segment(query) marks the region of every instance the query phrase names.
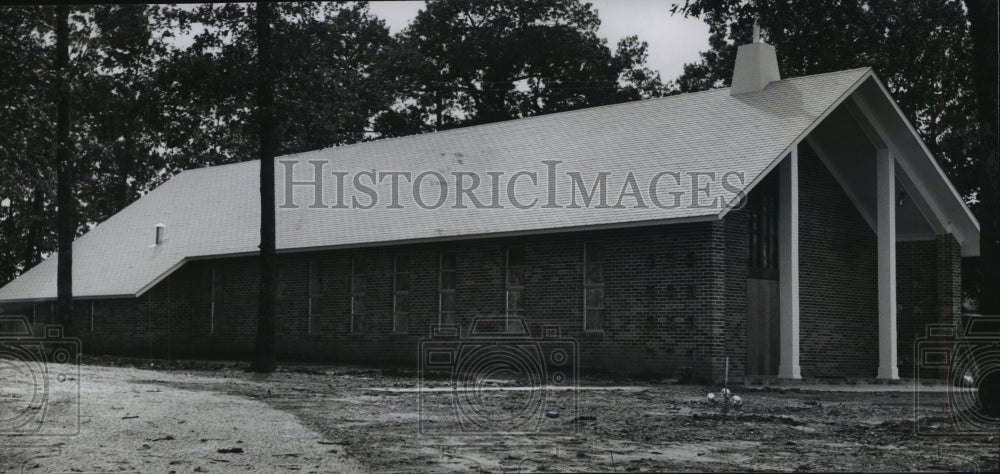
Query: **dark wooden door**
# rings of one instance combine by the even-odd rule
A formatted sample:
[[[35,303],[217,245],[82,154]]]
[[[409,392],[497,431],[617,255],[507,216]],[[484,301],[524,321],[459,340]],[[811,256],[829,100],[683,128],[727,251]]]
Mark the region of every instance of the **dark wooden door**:
[[[752,279],[747,279],[747,375],[753,375],[772,376],[777,375],[780,354],[778,343],[780,317],[778,288],[778,280]]]

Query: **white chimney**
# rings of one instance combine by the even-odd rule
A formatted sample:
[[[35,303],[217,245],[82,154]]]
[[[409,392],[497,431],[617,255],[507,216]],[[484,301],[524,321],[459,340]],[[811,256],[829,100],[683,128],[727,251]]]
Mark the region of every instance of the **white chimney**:
[[[760,29],[756,20],[753,28],[753,43],[739,46],[737,53],[732,80],[730,95],[735,95],[764,90],[770,82],[781,80],[774,46],[762,42],[760,38]]]
[[[160,245],[163,243],[166,225],[159,223],[155,225],[155,245]]]

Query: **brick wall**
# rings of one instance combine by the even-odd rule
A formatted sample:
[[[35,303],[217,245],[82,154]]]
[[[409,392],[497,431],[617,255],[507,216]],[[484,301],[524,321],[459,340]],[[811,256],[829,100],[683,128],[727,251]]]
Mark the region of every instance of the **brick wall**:
[[[962,309],[961,260],[961,246],[952,234],[943,234],[936,237],[935,273],[937,282],[938,313],[943,323],[950,324],[959,324],[961,320]]]
[[[877,371],[878,315],[877,292],[877,242],[873,231],[824,165],[807,145],[801,148],[799,167],[800,189],[800,363],[803,377],[874,377]]]
[[[317,252],[281,255],[283,297],[279,300],[279,352],[283,357],[355,362],[416,364],[419,341],[430,334],[431,325],[438,323],[439,252],[447,249],[457,253],[456,318],[465,334],[474,316],[505,313],[505,248],[514,245],[524,246],[528,268],[525,276],[524,317],[533,336],[541,336],[543,326],[558,325],[563,336],[578,340],[582,367],[626,373],[653,373],[669,375],[684,367],[703,377],[721,376],[724,358],[731,345],[724,340],[731,319],[739,317],[739,309],[727,300],[726,273],[741,270],[730,267],[726,247],[735,236],[728,221],[599,231]],[[94,331],[89,331],[89,301],[79,301],[74,323],[87,351],[155,356],[188,357],[194,356],[245,357],[252,349],[256,319],[257,265],[253,257],[192,261],[139,298],[97,301]],[[603,331],[584,331],[583,246],[586,241],[602,242],[604,249],[605,311]],[[409,255],[411,268],[409,330],[406,334],[393,334],[393,257],[399,254]],[[366,331],[350,332],[350,261],[354,256],[368,259]],[[310,323],[308,312],[309,261],[319,261],[323,271],[321,305]],[[210,288],[212,268],[221,276],[212,332]]]
[[[911,377],[915,375],[913,362],[916,340],[925,336],[928,324],[959,324],[961,320],[960,296],[961,292],[961,269],[960,246],[951,234],[938,235],[934,240],[903,242],[897,243],[897,298],[898,364],[901,377]],[[937,376],[941,374],[923,372],[922,377]]]
[[[730,358],[730,375],[735,377],[745,375],[746,371],[747,343],[747,271],[748,250],[747,213],[742,210],[733,210],[724,218],[726,243],[725,260],[726,264],[725,277],[726,353]]]
[[[928,241],[897,242],[897,303],[898,367],[901,378],[913,376],[914,340],[925,335],[926,324],[939,323],[937,289],[937,284],[935,276],[936,264],[936,241]]]

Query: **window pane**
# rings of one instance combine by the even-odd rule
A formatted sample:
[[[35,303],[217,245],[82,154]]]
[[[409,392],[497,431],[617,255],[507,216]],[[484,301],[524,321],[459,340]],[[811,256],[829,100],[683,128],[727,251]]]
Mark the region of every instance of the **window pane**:
[[[592,288],[586,290],[586,307],[589,309],[598,309],[603,308],[604,304],[604,288]]]
[[[443,252],[441,256],[441,271],[454,270],[456,267],[456,254],[453,252]]]
[[[512,267],[517,266],[525,265],[525,261],[526,263],[524,248],[520,247],[512,247],[508,249],[508,266]]]
[[[366,280],[364,276],[354,276],[352,283],[352,293],[364,293],[366,290]]]
[[[221,270],[215,269],[212,274],[212,285],[214,293],[214,298],[218,299],[222,292],[223,287],[222,285],[223,279]]]
[[[507,307],[508,311],[518,311],[523,310],[523,291],[517,290],[510,290],[507,292],[508,296],[508,303]]]
[[[440,290],[454,290],[456,287],[456,274],[454,271],[442,272],[441,277]]]
[[[446,313],[442,312],[440,322],[441,320],[441,324],[455,324],[455,314],[450,312]]]
[[[405,291],[409,290],[410,286],[410,277],[409,273],[396,273],[395,278],[395,287],[396,291]]]
[[[365,328],[365,320],[363,314],[357,314],[352,316],[352,332],[364,332]]]
[[[404,255],[396,256],[395,269],[396,272],[409,272],[409,257]]]
[[[352,271],[354,275],[358,275],[365,274],[367,270],[366,266],[366,262],[364,258],[358,257],[354,257],[352,260]]]
[[[599,284],[604,282],[603,271],[603,265],[597,264],[588,263],[586,271],[585,284]]]
[[[525,283],[525,269],[522,267],[513,267],[508,270],[508,287],[523,287]]]
[[[408,330],[408,318],[406,314],[398,313],[394,315],[394,331],[398,333],[406,333]]]
[[[310,310],[311,314],[322,314],[322,301],[320,297],[316,296],[310,298]]]
[[[322,280],[319,276],[315,276],[310,279],[309,288],[310,295],[315,296],[322,294]]]
[[[408,294],[404,293],[396,293],[395,298],[394,311],[404,313],[409,312],[409,303]]]
[[[354,296],[352,299],[352,314],[364,314],[365,310],[365,300],[364,296]]]
[[[603,258],[603,245],[596,243],[586,243],[586,257],[587,263],[600,263]]]
[[[586,330],[599,330],[603,329],[603,310],[599,309],[588,309],[586,312]]]
[[[440,294],[440,310],[442,313],[455,311],[455,294],[451,292],[445,292]]]

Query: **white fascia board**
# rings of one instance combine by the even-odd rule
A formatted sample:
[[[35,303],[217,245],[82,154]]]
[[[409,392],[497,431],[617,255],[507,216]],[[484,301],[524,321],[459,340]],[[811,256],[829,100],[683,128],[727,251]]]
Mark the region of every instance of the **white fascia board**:
[[[914,138],[919,144],[925,155],[937,172],[941,180],[945,182],[955,199],[962,204],[966,215],[972,222],[975,226],[976,230],[980,231],[980,226],[978,221],[965,203],[961,196],[924,142],[910,122],[906,118],[902,111],[885,86],[877,76],[872,75],[875,82],[889,101],[899,118],[906,126]]]
[[[963,212],[964,216],[954,216],[959,220],[966,219],[967,226],[951,218],[944,207],[945,203],[932,198],[935,194],[927,189],[925,183],[918,179],[919,175],[910,160],[915,158],[903,154],[884,126],[878,119],[872,105],[860,94],[855,96],[855,102],[860,112],[866,119],[868,123],[886,143],[888,149],[896,158],[896,162],[904,171],[903,176],[912,189],[908,189],[914,202],[925,201],[921,212],[935,228],[954,235],[960,242],[962,256],[979,256],[978,234],[980,230],[979,223],[937,161],[880,80],[873,74],[873,82],[890,105],[894,114],[905,126],[912,139],[916,141],[922,151],[923,157],[935,170],[932,179],[943,182],[950,192],[950,197],[944,195],[943,199],[954,199]]]
[[[861,98],[854,96],[851,101],[845,102],[844,106],[850,115],[855,118],[856,123],[875,148],[888,148],[896,160],[897,169],[896,176],[903,188],[911,198],[916,205],[918,210],[928,224],[939,234],[947,231],[943,225],[944,220],[926,199],[910,175],[910,170],[902,165],[899,152],[889,141],[885,131],[876,130],[872,120],[862,109]]]

